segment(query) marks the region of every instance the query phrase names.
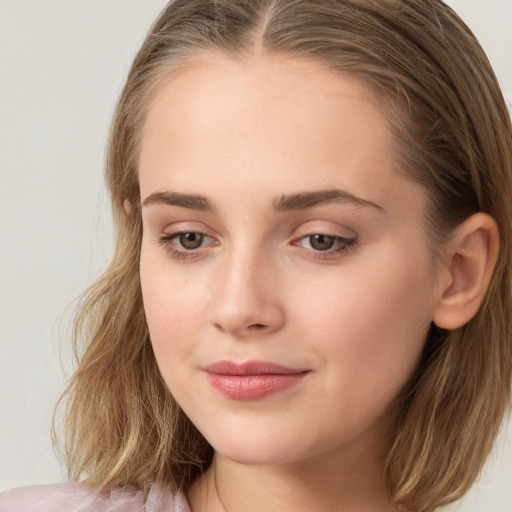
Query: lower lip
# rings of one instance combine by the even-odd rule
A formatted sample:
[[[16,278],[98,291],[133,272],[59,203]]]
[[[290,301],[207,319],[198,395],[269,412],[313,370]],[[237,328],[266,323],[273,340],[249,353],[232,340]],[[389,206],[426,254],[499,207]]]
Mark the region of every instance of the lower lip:
[[[298,384],[305,376],[309,372],[303,372],[295,374],[273,374],[239,375],[232,375],[218,374],[207,372],[207,377],[211,386],[217,390],[223,395],[231,399],[238,400],[257,400],[290,388]]]

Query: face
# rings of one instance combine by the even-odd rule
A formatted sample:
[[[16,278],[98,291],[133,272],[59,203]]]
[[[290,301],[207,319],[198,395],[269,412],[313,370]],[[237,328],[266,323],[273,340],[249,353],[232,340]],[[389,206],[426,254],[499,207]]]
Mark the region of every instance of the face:
[[[200,61],[175,75],[156,93],[143,128],[140,163],[143,236],[140,269],[145,311],[157,362],[167,385],[180,406],[219,454],[239,462],[262,464],[292,463],[331,453],[341,453],[381,443],[392,403],[416,367],[433,315],[433,267],[424,226],[425,194],[421,187],[404,179],[397,171],[386,121],[368,90],[355,79],[328,70],[315,62],[271,56],[238,63],[219,56]]]

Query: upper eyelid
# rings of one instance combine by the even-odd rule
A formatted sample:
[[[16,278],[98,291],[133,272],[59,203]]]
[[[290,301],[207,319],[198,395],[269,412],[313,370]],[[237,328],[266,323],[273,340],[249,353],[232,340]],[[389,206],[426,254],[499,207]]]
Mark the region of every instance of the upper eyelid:
[[[171,237],[186,233],[197,233],[213,239],[218,239],[219,237],[213,231],[203,224],[194,222],[193,223],[187,222],[176,222],[178,223],[168,224],[162,228],[157,230],[158,238],[167,237]],[[200,226],[196,224],[201,224]]]
[[[331,236],[334,238],[340,238],[346,240],[354,240],[359,238],[359,234],[353,230],[348,228],[340,229],[331,229],[327,228],[325,229],[314,227],[302,229],[301,230],[302,226],[296,230],[296,234],[293,236],[293,240],[300,240],[307,237],[316,235],[320,235]]]
[[[290,230],[290,237],[295,233],[304,233],[304,237],[310,234],[328,234],[332,236],[339,236],[349,238],[357,236],[357,232],[339,220],[333,219],[334,220],[317,218],[312,220],[300,219],[297,223],[280,220],[276,227],[280,229],[284,225],[288,225]],[[159,221],[157,217],[155,220],[148,219],[148,228],[163,233],[176,232],[198,232],[213,236],[219,237],[218,229],[212,229],[205,220],[193,219],[176,220],[164,223],[164,218]]]
[[[326,228],[326,229],[313,227],[309,228],[304,228],[301,226],[297,228],[294,228],[289,237],[290,241],[306,238],[309,236],[320,235],[324,235],[344,239],[351,239],[358,238],[359,235],[353,230],[348,228],[343,229],[351,233],[342,232],[341,234],[338,230]],[[160,230],[159,237],[168,237],[170,238],[185,233],[197,233],[213,239],[222,239],[223,237],[216,233],[212,233],[213,230],[193,227],[179,227],[179,222],[177,226],[169,229],[169,225]]]
[[[359,238],[359,232],[348,226],[346,222],[341,222],[336,219],[327,219],[318,218],[314,219],[302,219],[295,225],[281,222],[273,228],[279,236],[286,236],[289,241],[304,237],[320,234],[349,239]],[[177,234],[189,232],[196,232],[221,241],[226,239],[222,232],[217,229],[212,229],[204,220],[190,219],[176,219],[172,222],[153,226],[152,229],[155,234],[168,236],[173,234]]]
[[[353,239],[358,238],[358,235],[354,233],[352,234],[342,234],[338,233],[328,230],[308,230],[307,232],[299,234],[293,237],[296,240],[305,238],[316,235],[322,235],[329,236],[335,238],[350,240]]]
[[[298,242],[316,235],[321,235],[330,237],[334,239],[339,242],[345,242],[348,246],[358,242],[358,237],[356,236],[349,237],[330,234],[328,233],[313,233],[308,235],[298,237],[291,241],[291,245],[298,245]],[[329,251],[324,251],[327,252]]]

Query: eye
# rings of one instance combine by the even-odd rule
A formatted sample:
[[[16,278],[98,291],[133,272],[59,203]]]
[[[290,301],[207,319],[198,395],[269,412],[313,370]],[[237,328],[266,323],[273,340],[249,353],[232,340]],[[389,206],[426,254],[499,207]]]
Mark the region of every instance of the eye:
[[[215,240],[204,233],[193,231],[181,231],[162,235],[159,239],[159,243],[168,251],[171,256],[178,259],[182,259],[199,257],[202,252],[200,249],[204,249],[208,246],[217,244]]]
[[[320,251],[325,251],[331,249],[334,245],[336,241],[336,237],[328,235],[322,234],[316,234],[310,236],[306,238],[310,247],[315,250]]]
[[[191,250],[198,249],[202,244],[204,240],[205,236],[204,234],[195,232],[190,232],[186,233],[182,233],[176,236],[177,241],[184,249]]]
[[[346,252],[355,246],[357,242],[357,238],[348,238],[322,233],[317,233],[303,237],[292,243],[297,246],[298,246],[314,256],[318,258],[323,258],[334,257],[340,253]]]

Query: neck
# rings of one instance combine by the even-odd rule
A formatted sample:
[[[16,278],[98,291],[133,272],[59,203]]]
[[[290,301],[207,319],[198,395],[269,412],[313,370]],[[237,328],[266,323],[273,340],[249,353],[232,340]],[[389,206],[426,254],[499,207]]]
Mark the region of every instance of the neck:
[[[267,512],[296,512],[316,510],[327,510],[349,512],[396,512],[397,508],[389,503],[384,482],[382,461],[369,455],[370,451],[353,458],[347,455],[343,458],[331,451],[328,456],[317,457],[298,463],[279,465],[248,465],[239,463],[216,454],[209,470],[192,485],[188,493],[188,497],[192,512],[259,512],[263,509]]]

